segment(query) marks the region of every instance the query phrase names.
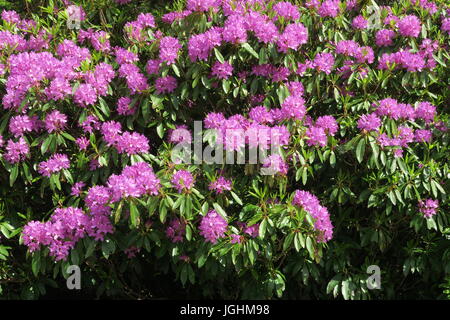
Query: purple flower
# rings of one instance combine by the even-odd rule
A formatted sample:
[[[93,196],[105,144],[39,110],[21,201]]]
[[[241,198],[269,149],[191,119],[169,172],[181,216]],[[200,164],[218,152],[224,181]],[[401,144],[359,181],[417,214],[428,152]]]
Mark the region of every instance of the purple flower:
[[[415,117],[418,118],[422,119],[427,123],[429,123],[433,121],[436,113],[436,107],[434,106],[430,103],[425,101],[418,104],[417,108],[415,110]]]
[[[391,30],[387,29],[382,29],[378,31],[377,31],[375,36],[376,38],[376,45],[379,46],[389,46],[393,45],[393,39],[395,36],[395,32]]]
[[[38,172],[42,175],[48,177],[49,177],[53,174],[62,170],[63,169],[68,169],[70,166],[70,162],[66,154],[54,154],[46,161],[40,163],[38,167]]]
[[[200,233],[206,240],[208,242],[215,244],[219,238],[222,238],[225,234],[228,225],[227,221],[223,218],[214,210],[210,210],[202,219],[199,226]]]
[[[11,118],[9,124],[9,130],[15,137],[19,137],[23,135],[26,132],[30,132],[34,130],[34,123],[32,119],[27,115],[19,115]]]
[[[323,128],[328,135],[334,136],[338,129],[338,125],[334,117],[327,115],[328,116],[323,116],[319,117],[316,121],[315,126]]]
[[[338,0],[326,0],[321,3],[318,12],[321,17],[336,17],[339,13],[339,7],[340,1]]]
[[[327,137],[324,129],[320,127],[314,126],[310,126],[306,131],[306,137],[308,138],[307,143],[310,147],[311,146],[317,145],[322,147],[326,146],[327,142]]]
[[[269,156],[263,160],[262,167],[267,169],[267,167],[269,171],[265,170],[265,175],[270,174],[274,175],[275,174],[279,174],[284,176],[287,175],[289,167],[282,157],[278,154],[274,154]]]
[[[88,138],[84,137],[79,137],[81,138],[77,138],[76,141],[75,141],[78,146],[80,150],[86,150],[90,144],[90,140]]]
[[[288,20],[293,19],[291,20],[296,20],[300,18],[299,8],[296,6],[288,2],[279,2],[274,5],[272,9],[280,16]]]
[[[78,197],[80,196],[83,188],[85,187],[85,183],[81,181],[74,184],[71,189],[71,195]]]
[[[57,110],[54,110],[47,116],[45,122],[45,126],[48,132],[50,133],[54,131],[58,131],[63,130],[67,122],[67,116],[61,113]]]
[[[334,59],[333,55],[330,53],[320,53],[315,56],[315,57],[313,61],[313,67],[317,69],[318,71],[322,71],[326,73],[326,74],[330,74],[333,68],[335,60]]]
[[[92,85],[84,83],[85,84],[80,84],[74,95],[74,102],[83,107],[94,104],[97,100],[97,94],[95,89]]]
[[[332,239],[333,233],[333,226],[331,222],[329,212],[325,207],[321,206],[319,201],[317,197],[307,191],[297,190],[295,193],[292,204],[300,207],[310,214],[314,221],[314,229],[320,232],[318,242],[326,242]]]
[[[431,141],[432,137],[432,132],[429,130],[415,130],[414,135],[414,141],[419,142],[425,142],[429,143]]]
[[[160,40],[160,50],[159,57],[160,61],[165,61],[169,65],[174,63],[178,56],[179,51],[182,47],[180,43],[177,38],[171,37],[165,37]]]
[[[220,79],[225,79],[229,78],[230,75],[231,77],[233,70],[233,68],[231,64],[227,62],[222,63],[218,62],[216,62],[212,68],[212,75],[213,75]]]
[[[379,117],[376,115],[372,113],[373,114],[368,114],[362,115],[358,121],[357,127],[361,130],[372,131],[377,131],[381,125],[381,121]]]
[[[183,191],[187,191],[191,189],[194,185],[194,179],[192,175],[189,171],[183,170],[178,170],[173,176],[171,180],[172,186],[177,189],[178,193],[182,193]]]
[[[131,101],[132,100],[128,97],[120,97],[117,104],[117,110],[118,114],[126,116],[128,115],[132,115],[136,112],[136,108],[134,107],[130,107]]]
[[[398,26],[399,32],[400,34],[406,37],[417,37],[419,34],[421,30],[421,23],[418,17],[414,15],[409,15],[404,17],[398,22]]]
[[[299,96],[288,96],[284,101],[282,105],[281,104],[281,109],[285,118],[287,119],[292,118],[298,120],[302,120],[306,113],[306,109],[304,103],[305,102],[303,98]]]
[[[171,76],[167,76],[156,79],[155,84],[156,93],[159,94],[170,93],[174,91],[177,87],[177,82],[175,78]]]
[[[436,214],[439,206],[439,200],[427,199],[425,200],[420,200],[418,204],[419,210],[424,216],[426,218],[430,218]]]
[[[230,191],[232,187],[232,181],[229,179],[224,178],[226,177],[221,176],[215,181],[210,183],[209,186],[209,190],[213,190],[218,194],[220,194],[224,192],[225,190]]]
[[[353,19],[352,24],[353,28],[362,30],[363,29],[367,28],[368,21],[361,15],[359,15]]]
[[[182,242],[183,242],[186,231],[186,224],[179,219],[180,218],[175,218],[170,221],[169,225],[166,230],[166,235],[173,243]]]
[[[280,52],[287,53],[288,49],[297,50],[300,45],[307,43],[308,39],[308,31],[303,24],[299,23],[292,23],[287,26],[284,31],[279,37],[277,43]]]
[[[170,129],[168,132],[168,141],[175,144],[182,143],[191,143],[192,141],[192,135],[187,126],[185,125],[177,125],[175,129]]]
[[[13,164],[22,161],[24,161],[29,153],[29,147],[27,143],[23,137],[20,137],[18,141],[16,142],[10,139],[7,143],[6,150],[6,154],[4,154],[4,158],[9,162]]]

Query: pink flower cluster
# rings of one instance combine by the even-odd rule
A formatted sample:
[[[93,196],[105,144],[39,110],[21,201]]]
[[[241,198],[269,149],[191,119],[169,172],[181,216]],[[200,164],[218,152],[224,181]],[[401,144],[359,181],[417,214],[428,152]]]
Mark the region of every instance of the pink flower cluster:
[[[192,175],[189,171],[185,170],[180,170],[175,173],[174,174],[171,180],[172,186],[177,189],[178,192],[181,193],[184,191],[189,191],[194,185],[194,179]]]
[[[144,136],[136,132],[122,132],[121,123],[113,121],[108,122],[104,122],[101,127],[101,132],[105,141],[111,146],[115,147],[119,153],[125,153],[129,155],[141,153],[149,153],[149,144],[148,139]]]
[[[67,208],[60,208],[56,209],[50,220],[46,222],[32,221],[25,226],[22,233],[24,244],[28,246],[30,253],[40,249],[41,245],[49,248],[50,256],[54,257],[56,261],[61,260],[65,260],[78,241],[86,236],[90,236],[98,240],[103,240],[105,235],[113,232],[113,228],[109,221],[84,213],[81,209],[71,207]]]
[[[333,226],[331,222],[329,213],[326,207],[321,206],[319,201],[317,197],[307,191],[297,190],[295,193],[292,203],[293,204],[300,207],[306,211],[314,220],[314,228],[321,233],[318,239],[319,242],[326,242],[332,239],[333,233]]]
[[[70,162],[67,155],[63,154],[54,154],[46,161],[40,163],[38,167],[38,172],[42,175],[48,177],[49,177],[53,174],[58,172],[64,169],[66,169],[70,168]]]
[[[227,229],[228,225],[227,221],[214,210],[210,210],[205,216],[203,216],[199,226],[200,234],[205,238],[207,242],[214,244],[216,243],[218,239],[224,237],[225,233]]]
[[[420,200],[418,204],[419,210],[424,216],[426,218],[430,218],[436,214],[439,207],[439,200],[427,199],[425,200]]]
[[[230,191],[232,188],[232,180],[230,179],[226,179],[225,177],[221,176],[220,175],[217,179],[209,184],[209,190],[213,190],[218,194],[220,194],[224,192],[225,191]]]

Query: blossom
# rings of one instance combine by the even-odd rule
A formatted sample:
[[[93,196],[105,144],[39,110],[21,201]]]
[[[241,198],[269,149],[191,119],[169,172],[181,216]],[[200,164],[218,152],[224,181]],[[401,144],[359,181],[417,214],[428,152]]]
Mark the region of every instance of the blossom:
[[[63,130],[67,122],[67,116],[61,113],[57,110],[54,110],[47,116],[45,122],[45,126],[48,132],[50,133],[54,131],[58,131]]]
[[[300,23],[291,23],[286,27],[284,31],[279,37],[277,43],[280,52],[286,53],[288,49],[297,50],[300,45],[307,43],[308,39],[308,31],[304,25]]]
[[[159,57],[160,61],[165,61],[169,65],[174,63],[178,56],[179,51],[182,47],[180,43],[177,38],[166,36],[168,37],[163,37],[160,41],[160,50]]]
[[[305,102],[303,98],[299,96],[288,96],[284,101],[281,107],[283,114],[286,119],[293,118],[297,120],[302,120],[306,113],[306,109],[304,103]]]
[[[328,116],[322,116],[316,119],[315,126],[323,128],[328,135],[334,136],[338,129],[338,126],[336,121],[333,116],[326,115]]]
[[[178,170],[173,176],[171,180],[172,186],[177,189],[179,193],[182,193],[182,191],[186,191],[191,189],[194,185],[194,179],[192,175],[189,171],[183,170]]]
[[[415,110],[415,117],[418,118],[422,119],[427,123],[429,123],[433,121],[436,114],[436,107],[434,106],[430,103],[426,101],[419,103],[416,109]]]
[[[116,146],[118,153],[125,153],[131,155],[141,153],[148,153],[150,149],[148,139],[143,135],[136,132],[124,132],[121,136],[117,137]]]
[[[82,181],[81,181],[74,184],[71,189],[71,195],[76,196],[80,196],[83,188],[84,188],[86,184]]]
[[[202,219],[199,226],[200,233],[206,240],[208,242],[215,244],[219,238],[222,238],[225,234],[228,224],[226,220],[222,217],[214,210],[210,210]]]
[[[150,75],[157,74],[159,73],[159,69],[161,64],[161,61],[160,60],[150,59],[147,63],[145,68],[148,74]]]
[[[233,70],[233,68],[231,64],[225,61],[224,63],[216,62],[212,68],[212,74],[218,78],[221,79],[225,79],[229,78],[230,75],[231,77]]]
[[[327,142],[327,137],[325,131],[322,127],[312,126],[306,129],[306,137],[308,138],[307,143],[310,146],[317,145],[322,147],[326,146]]]
[[[62,170],[63,169],[68,169],[70,166],[70,162],[67,155],[63,154],[53,154],[49,159],[49,160],[41,162],[38,167],[38,172],[42,175],[48,177],[49,177],[53,174]]]
[[[173,243],[182,242],[183,242],[186,231],[186,225],[182,220],[178,218],[175,218],[170,221],[169,225],[166,230],[166,235]]]
[[[430,142],[432,138],[432,132],[429,130],[422,130],[418,129],[420,130],[415,130],[414,135],[414,141],[419,142]]]
[[[333,68],[334,64],[334,58],[332,54],[330,53],[320,53],[315,56],[315,57],[313,61],[313,65],[318,71],[322,71],[326,73],[326,74],[330,74]]]
[[[267,175],[271,174],[272,175],[274,174],[287,175],[289,167],[282,157],[278,154],[273,154],[264,159],[262,165],[263,168],[270,168],[267,170],[265,170],[264,174]]]
[[[291,20],[296,20],[300,18],[299,8],[295,5],[292,4],[288,2],[279,2],[274,5],[272,9],[280,16],[288,20],[293,19]]]
[[[268,123],[272,123],[275,121],[271,112],[267,110],[265,106],[258,106],[253,108],[249,111],[249,118],[260,124]]]
[[[307,191],[297,190],[294,195],[293,199],[292,204],[300,207],[310,214],[314,221],[314,226],[315,230],[319,231],[320,235],[317,242],[327,242],[332,238],[333,234],[333,226],[331,222],[329,213],[327,209],[321,205],[317,197]]]
[[[6,150],[7,151],[4,155],[4,158],[9,162],[13,164],[25,160],[26,157],[29,153],[29,147],[27,143],[23,137],[20,137],[18,141],[16,142],[10,139],[7,143]]]
[[[171,143],[176,143],[174,144],[183,143],[191,143],[192,141],[192,135],[187,126],[185,125],[177,125],[175,129],[170,129],[168,132],[168,141]]]
[[[361,15],[358,15],[358,16],[354,18],[352,22],[352,26],[356,29],[363,29],[367,28],[368,21]]]
[[[425,200],[420,200],[418,204],[419,210],[424,216],[426,218],[430,218],[436,214],[439,207],[439,200],[427,199]]]
[[[339,7],[340,1],[338,0],[326,0],[321,3],[318,12],[321,17],[335,17],[338,15],[339,11]]]
[[[224,41],[235,44],[239,43],[243,43],[247,41],[247,35],[246,22],[243,16],[237,15],[230,15],[225,22],[222,34],[222,37]]]
[[[210,8],[216,8],[220,5],[218,0],[187,0],[187,2],[186,6],[188,10],[195,11],[209,11]]]
[[[357,127],[361,130],[372,131],[374,131],[378,130],[381,125],[381,120],[376,114],[370,113],[372,114],[366,114],[361,116],[357,123]]]
[[[414,15],[408,15],[404,17],[398,22],[398,26],[399,32],[400,34],[406,37],[417,37],[419,34],[421,30],[421,25],[420,21],[418,17]]]
[[[34,123],[31,118],[27,115],[20,115],[12,117],[11,118],[9,124],[9,131],[16,137],[22,136],[25,132],[30,132],[34,130]]]
[[[387,29],[381,29],[376,32],[375,39],[376,37],[375,41],[377,46],[389,46],[393,45],[393,39],[395,36],[395,32],[391,30]]]
[[[123,115],[132,115],[136,112],[136,108],[130,106],[131,102],[131,99],[128,97],[120,97],[117,104],[117,110],[118,114]]]
[[[232,181],[229,179],[224,178],[226,177],[220,176],[217,179],[209,184],[209,190],[213,190],[218,194],[220,194],[224,192],[225,190],[230,191],[232,187]]]
[[[167,76],[156,79],[155,84],[156,93],[158,94],[169,93],[173,92],[177,87],[177,82],[175,78],[171,76]]]
[[[95,89],[91,84],[84,83],[79,86],[74,95],[74,102],[83,107],[94,104],[97,100],[97,93]]]

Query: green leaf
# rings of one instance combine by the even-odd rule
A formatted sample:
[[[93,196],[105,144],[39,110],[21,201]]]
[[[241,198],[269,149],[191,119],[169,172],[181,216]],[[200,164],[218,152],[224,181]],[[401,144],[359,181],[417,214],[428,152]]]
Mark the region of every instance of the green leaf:
[[[231,194],[234,199],[239,205],[243,205],[243,203],[241,199],[232,191],[230,191]]]
[[[227,215],[226,213],[223,209],[218,203],[214,203],[213,206],[214,208],[220,216],[221,215],[225,220],[229,220],[227,219]]]
[[[165,127],[164,129],[164,125],[165,124],[161,123],[157,126],[157,132],[158,136],[162,139],[164,137]]]
[[[40,252],[35,252],[32,257],[32,271],[35,276],[37,276],[39,272],[41,265],[41,256]]]
[[[115,244],[112,240],[108,239],[103,242],[102,243],[102,252],[105,258],[108,259],[109,256],[115,252],[116,248]]]
[[[130,208],[130,212],[131,222],[133,227],[136,228],[139,223],[139,212],[136,206],[133,202],[130,202],[129,206]]]
[[[359,163],[361,163],[364,157],[365,151],[365,140],[363,137],[359,142],[356,149],[356,156]]]
[[[259,237],[262,239],[264,239],[265,234],[267,227],[267,221],[268,219],[266,218],[264,219],[263,219],[259,226]]]
[[[223,64],[225,60],[223,56],[217,48],[214,48],[214,52],[216,57],[219,62]]]
[[[13,166],[10,173],[10,186],[12,187],[16,180],[18,176],[19,168],[17,164]]]
[[[242,46],[242,47],[256,58],[259,59],[259,56],[257,52],[247,43],[243,43]]]

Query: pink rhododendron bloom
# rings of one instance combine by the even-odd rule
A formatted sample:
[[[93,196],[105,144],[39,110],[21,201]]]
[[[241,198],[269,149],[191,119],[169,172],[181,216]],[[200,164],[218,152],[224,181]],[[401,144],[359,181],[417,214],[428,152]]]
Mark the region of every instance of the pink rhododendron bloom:
[[[214,244],[216,243],[218,239],[224,237],[225,233],[227,229],[228,225],[227,221],[223,218],[214,210],[210,210],[202,219],[199,226],[200,234],[205,238],[207,242]]]

